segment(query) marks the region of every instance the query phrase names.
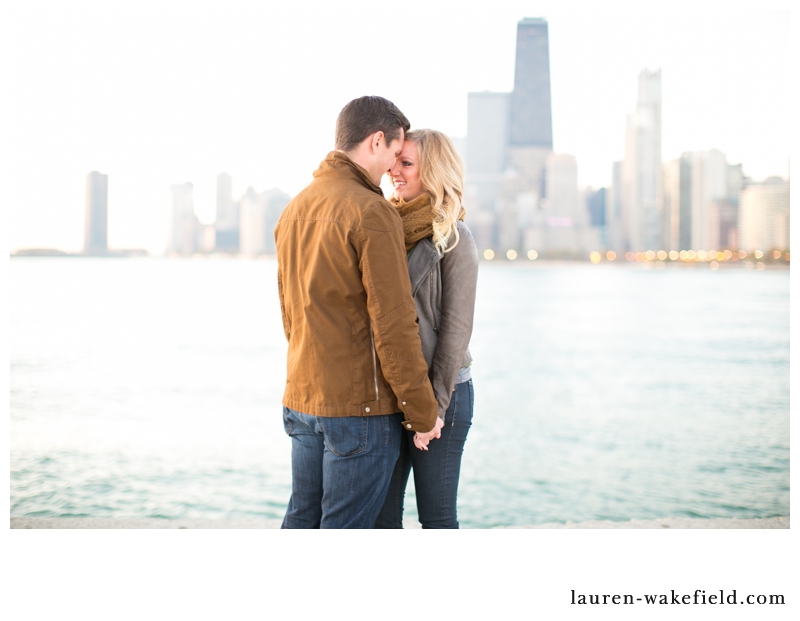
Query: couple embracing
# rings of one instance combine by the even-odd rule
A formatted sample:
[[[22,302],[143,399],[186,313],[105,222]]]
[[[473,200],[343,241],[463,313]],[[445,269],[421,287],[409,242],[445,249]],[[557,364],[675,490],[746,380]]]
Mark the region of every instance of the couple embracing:
[[[401,528],[406,482],[413,467],[418,511],[423,528],[458,528],[456,501],[461,457],[474,410],[468,346],[472,330],[478,263],[476,245],[463,220],[463,164],[449,138],[436,130],[411,130],[408,120],[394,104],[378,96],[356,98],[343,108],[337,120],[335,147],[314,173],[314,180],[286,206],[275,229],[279,292],[284,330],[288,342],[286,387],[283,399],[284,428],[292,440],[292,492],[282,528]],[[395,191],[387,202],[379,185],[384,174],[388,174]]]

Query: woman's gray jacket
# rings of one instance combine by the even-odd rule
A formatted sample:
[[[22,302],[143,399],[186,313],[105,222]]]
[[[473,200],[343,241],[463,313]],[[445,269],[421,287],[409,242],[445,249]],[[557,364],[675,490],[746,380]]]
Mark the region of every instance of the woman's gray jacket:
[[[411,253],[408,264],[409,274],[419,322],[419,330],[424,358],[429,368],[429,374],[438,406],[438,416],[444,419],[460,369],[470,366],[472,359],[468,347],[472,331],[478,268],[478,253],[473,237],[465,224],[459,220],[457,224],[459,240],[455,247],[440,257],[430,237],[418,242]],[[449,245],[453,244],[456,235],[451,235]]]

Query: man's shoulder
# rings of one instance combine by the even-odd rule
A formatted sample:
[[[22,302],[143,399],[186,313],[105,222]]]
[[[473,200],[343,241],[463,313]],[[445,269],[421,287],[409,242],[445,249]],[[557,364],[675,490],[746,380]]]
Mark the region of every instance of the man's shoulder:
[[[338,219],[343,219],[355,226],[375,230],[394,230],[401,226],[398,212],[384,197],[354,180],[344,179],[329,180],[323,178],[316,179],[297,196],[294,211],[302,210],[306,207],[318,206],[321,211],[328,211]]]

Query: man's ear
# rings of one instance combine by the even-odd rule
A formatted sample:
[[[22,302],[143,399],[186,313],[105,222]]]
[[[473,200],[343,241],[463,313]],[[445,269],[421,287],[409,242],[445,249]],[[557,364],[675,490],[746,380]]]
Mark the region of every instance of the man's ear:
[[[382,131],[378,131],[372,135],[371,143],[370,144],[372,152],[375,153],[377,152],[379,147],[385,140],[385,136]]]

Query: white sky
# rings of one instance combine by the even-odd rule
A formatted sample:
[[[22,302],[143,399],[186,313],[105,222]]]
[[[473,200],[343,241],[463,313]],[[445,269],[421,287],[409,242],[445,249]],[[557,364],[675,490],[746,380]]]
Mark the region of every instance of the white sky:
[[[607,186],[612,162],[622,157],[625,116],[635,108],[637,75],[644,68],[662,68],[664,161],[690,150],[718,148],[755,179],[788,174],[790,144],[789,13],[760,10],[765,7],[787,8],[788,3],[745,3],[671,2],[672,12],[616,10],[614,3],[492,1],[472,10],[437,2],[293,4],[278,11],[230,1],[211,9],[196,3],[131,3],[70,3],[71,9],[27,3],[22,13],[3,8],[0,40],[6,112],[3,116],[2,140],[8,161],[3,168],[10,249],[40,245],[78,251],[82,247],[85,174],[94,169],[109,175],[109,243],[112,248],[143,247],[159,253],[166,247],[170,184],[193,182],[196,210],[202,221],[213,221],[216,173],[232,173],[236,198],[251,184],[258,192],[276,185],[293,195],[306,184],[321,159],[332,148],[335,117],[347,100],[374,93],[396,102],[415,127],[432,127],[458,137],[466,135],[467,92],[484,90],[509,91],[513,88],[516,24],[522,17],[545,17],[549,22],[555,151],[577,156],[580,185]]]

